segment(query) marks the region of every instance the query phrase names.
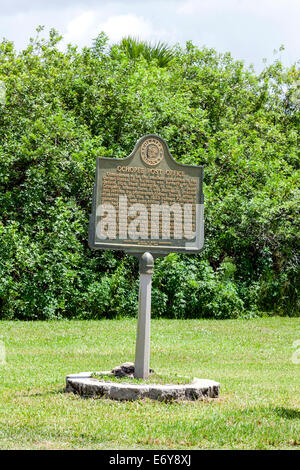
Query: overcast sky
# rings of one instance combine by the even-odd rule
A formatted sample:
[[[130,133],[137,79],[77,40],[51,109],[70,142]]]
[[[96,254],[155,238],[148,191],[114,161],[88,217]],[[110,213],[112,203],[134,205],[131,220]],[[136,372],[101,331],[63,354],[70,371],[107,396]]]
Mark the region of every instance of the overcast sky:
[[[63,35],[65,44],[69,42],[81,46],[90,45],[99,32],[104,31],[114,43],[127,34],[154,41],[162,40],[171,44],[179,43],[184,45],[187,40],[192,40],[195,45],[213,47],[221,52],[230,51],[235,58],[243,60],[248,65],[252,62],[258,71],[262,68],[262,59],[266,57],[268,64],[278,56],[285,65],[290,65],[299,59],[300,39],[299,29],[300,19],[300,0],[136,0],[46,0],[0,0],[0,36],[15,42],[17,48],[26,47],[30,36],[35,36],[35,29],[39,24],[49,28],[54,27]],[[278,50],[282,43],[286,50],[274,56],[274,49]]]

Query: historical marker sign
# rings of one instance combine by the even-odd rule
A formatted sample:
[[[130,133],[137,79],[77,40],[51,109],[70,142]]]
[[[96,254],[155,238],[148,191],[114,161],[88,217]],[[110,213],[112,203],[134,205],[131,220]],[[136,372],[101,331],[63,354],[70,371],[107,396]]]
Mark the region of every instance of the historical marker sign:
[[[184,252],[195,253],[200,251],[203,246],[203,194],[202,190],[203,174],[203,168],[199,166],[184,165],[176,162],[171,155],[165,141],[156,135],[146,135],[138,141],[131,155],[123,159],[105,158],[97,158],[96,177],[93,200],[93,208],[90,220],[89,241],[91,249],[110,249],[123,250],[137,255],[149,250],[155,256],[166,254],[170,252]]]
[[[147,379],[149,375],[150,347],[151,285],[154,261],[153,257],[162,256],[171,252],[179,252],[198,253],[203,247],[204,220],[203,211],[203,167],[179,164],[172,157],[165,141],[156,135],[146,135],[138,141],[131,155],[123,159],[97,158],[96,177],[94,189],[92,213],[90,217],[89,236],[89,244],[92,249],[108,249],[123,250],[140,257],[140,280],[139,303],[135,364],[135,377]]]

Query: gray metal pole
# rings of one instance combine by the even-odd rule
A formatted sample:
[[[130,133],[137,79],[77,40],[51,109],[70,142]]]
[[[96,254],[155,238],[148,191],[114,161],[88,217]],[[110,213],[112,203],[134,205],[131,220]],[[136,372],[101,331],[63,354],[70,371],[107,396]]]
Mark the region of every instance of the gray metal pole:
[[[135,370],[134,374],[136,378],[149,379],[150,357],[150,329],[151,307],[151,287],[154,262],[153,256],[148,252],[146,252],[141,256],[139,268],[140,276],[139,299],[136,345],[135,358]]]

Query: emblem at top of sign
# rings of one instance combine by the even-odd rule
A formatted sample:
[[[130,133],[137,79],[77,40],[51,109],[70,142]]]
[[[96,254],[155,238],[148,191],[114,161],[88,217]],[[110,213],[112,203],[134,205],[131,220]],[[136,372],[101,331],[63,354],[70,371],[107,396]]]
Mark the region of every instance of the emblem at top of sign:
[[[164,154],[163,147],[159,140],[154,138],[147,138],[143,143],[141,147],[141,158],[145,164],[151,166],[155,166],[159,164],[163,158]]]

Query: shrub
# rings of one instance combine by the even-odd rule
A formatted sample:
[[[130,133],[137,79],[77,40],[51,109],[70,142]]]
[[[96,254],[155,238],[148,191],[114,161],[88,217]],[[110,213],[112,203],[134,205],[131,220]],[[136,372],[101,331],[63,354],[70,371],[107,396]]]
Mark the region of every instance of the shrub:
[[[176,47],[166,62],[159,63],[157,53],[131,56],[123,44],[107,49],[107,38],[102,34],[98,36],[93,47],[80,50],[70,45],[64,53],[57,48],[61,37],[52,30],[49,39],[33,39],[25,50],[17,52],[11,42],[4,39],[0,45],[0,78],[6,89],[5,103],[0,105],[0,318],[42,319],[55,318],[96,318],[136,314],[137,284],[137,261],[121,252],[91,252],[86,243],[96,156],[122,158],[131,152],[137,139],[145,133],[156,133],[167,140],[172,154],[179,162],[205,166],[205,249],[200,256],[170,256],[156,261],[153,285],[153,316],[230,318],[262,311],[284,315],[297,315],[298,264],[299,150],[298,142],[299,120],[299,103],[294,98],[299,71],[295,65],[285,69],[278,60],[258,74],[230,56],[205,48],[200,49],[188,42],[185,48]]]

